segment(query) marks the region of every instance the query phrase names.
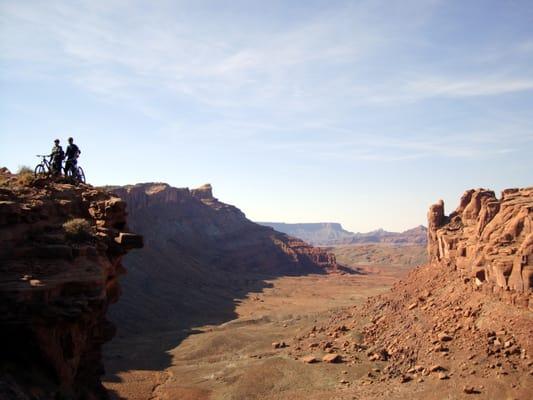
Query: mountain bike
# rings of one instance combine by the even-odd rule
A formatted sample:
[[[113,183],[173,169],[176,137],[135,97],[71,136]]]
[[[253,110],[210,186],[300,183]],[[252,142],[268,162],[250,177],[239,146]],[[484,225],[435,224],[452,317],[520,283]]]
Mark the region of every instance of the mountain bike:
[[[78,182],[85,183],[86,181],[85,175],[83,170],[82,167],[75,165],[74,168],[70,167],[69,165],[69,161],[67,160],[65,164],[64,172],[66,177],[72,178],[78,181]]]
[[[35,167],[34,172],[35,177],[42,176],[50,176],[52,173],[52,166],[49,160],[47,159],[48,155],[38,155],[36,156],[42,158],[41,163],[40,163]]]

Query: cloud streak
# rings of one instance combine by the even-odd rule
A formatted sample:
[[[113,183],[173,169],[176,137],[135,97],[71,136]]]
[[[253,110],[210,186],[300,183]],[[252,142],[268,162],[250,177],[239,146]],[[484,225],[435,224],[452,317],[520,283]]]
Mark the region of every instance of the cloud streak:
[[[508,48],[495,46],[486,51],[495,64],[488,69],[470,70],[474,63],[469,54],[463,53],[454,61],[462,66],[447,69],[434,63],[435,43],[423,36],[443,2],[410,1],[398,3],[371,1],[348,6],[341,3],[322,9],[302,20],[286,21],[278,26],[262,25],[259,18],[256,30],[248,21],[217,20],[213,15],[198,14],[188,18],[186,2],[162,3],[161,7],[132,7],[128,2],[118,1],[96,4],[92,1],[72,2],[51,1],[44,3],[22,2],[3,2],[1,22],[4,39],[0,43],[2,69],[6,75],[19,79],[44,78],[66,81],[104,101],[130,107],[165,125],[171,132],[176,125],[207,137],[209,129],[216,129],[227,137],[250,136],[272,135],[273,147],[283,148],[283,139],[277,139],[278,135],[293,137],[299,147],[306,141],[305,131],[316,132],[322,130],[320,145],[328,148],[327,137],[354,138],[366,148],[347,156],[358,159],[379,159],[384,149],[398,152],[384,157],[392,161],[433,156],[470,157],[481,154],[470,142],[449,146],[426,126],[401,127],[405,137],[399,140],[390,137],[391,127],[377,127],[386,140],[361,140],[362,132],[373,131],[377,128],[354,120],[354,115],[364,120],[364,113],[380,114],[412,105],[424,107],[427,100],[464,101],[533,91],[531,64],[522,62],[517,68],[509,68],[509,62],[501,63],[500,57],[510,57]],[[174,104],[185,107],[191,115],[211,115],[215,123],[197,117],[173,116]],[[531,37],[513,46],[518,58],[530,53]],[[503,150],[488,144],[482,153],[495,154]],[[464,133],[467,137],[481,128],[475,126]],[[235,29],[234,24],[243,24],[248,30]],[[340,147],[336,152],[322,153],[340,157]],[[427,132],[408,133],[419,129]]]

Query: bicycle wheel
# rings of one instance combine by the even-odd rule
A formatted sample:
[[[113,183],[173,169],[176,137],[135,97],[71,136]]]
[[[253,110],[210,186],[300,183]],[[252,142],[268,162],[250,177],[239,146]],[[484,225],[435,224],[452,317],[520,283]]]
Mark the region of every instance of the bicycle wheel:
[[[40,164],[36,166],[34,172],[35,177],[41,176],[46,174],[46,170],[43,164]]]
[[[79,182],[86,183],[86,180],[84,172],[82,168],[80,167],[78,167],[77,170],[77,177]]]

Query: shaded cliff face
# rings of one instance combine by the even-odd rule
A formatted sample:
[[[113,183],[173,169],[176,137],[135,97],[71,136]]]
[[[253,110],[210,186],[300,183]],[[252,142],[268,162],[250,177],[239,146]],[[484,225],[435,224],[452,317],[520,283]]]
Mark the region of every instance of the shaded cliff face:
[[[17,181],[17,177],[3,170],[0,191],[0,343],[0,399],[105,399],[107,395],[100,382],[100,376],[103,372],[100,346],[114,335],[114,327],[106,318],[106,312],[109,304],[118,300],[120,292],[117,278],[125,272],[120,260],[129,249],[142,246],[142,237],[126,232],[125,203],[117,197],[87,185],[75,186],[64,183],[29,179],[25,185]]]
[[[252,222],[237,208],[219,201],[213,197],[211,185],[206,185],[198,189],[176,188],[160,183],[149,183],[109,189],[127,202],[130,227],[144,236],[146,245],[142,251],[129,255],[126,260],[129,272],[124,282],[125,298],[112,311],[114,318],[125,331],[142,332],[149,330],[174,329],[178,326],[186,326],[190,317],[205,323],[232,317],[234,300],[249,290],[261,290],[262,280],[252,274],[274,277],[281,275],[309,273],[323,273],[337,268],[334,256],[322,250],[314,248],[299,240]]]
[[[502,192],[501,199],[497,199],[494,192],[482,189],[468,191],[462,196],[459,207],[448,218],[444,213],[444,204],[440,202],[432,206],[428,214],[429,232],[428,252],[432,262],[443,262],[451,264],[473,276],[476,286],[483,286],[490,290],[509,290],[521,293],[531,293],[533,289],[533,187],[524,189],[509,189]],[[529,301],[528,297],[516,297],[516,301]]]

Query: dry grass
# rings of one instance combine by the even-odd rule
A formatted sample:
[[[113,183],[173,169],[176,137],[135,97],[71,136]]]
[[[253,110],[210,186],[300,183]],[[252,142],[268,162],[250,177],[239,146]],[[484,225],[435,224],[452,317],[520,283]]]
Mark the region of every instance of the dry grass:
[[[86,240],[92,237],[92,229],[90,224],[87,220],[80,218],[77,218],[70,220],[63,224],[63,228],[66,234],[69,239],[74,241],[79,242]]]
[[[33,170],[30,167],[26,166],[19,166],[17,171],[16,174],[21,175],[29,174],[33,174]]]
[[[34,180],[34,173],[32,169],[27,166],[20,166],[17,171],[16,173],[17,177],[16,180],[18,184],[25,186],[30,185]]]

